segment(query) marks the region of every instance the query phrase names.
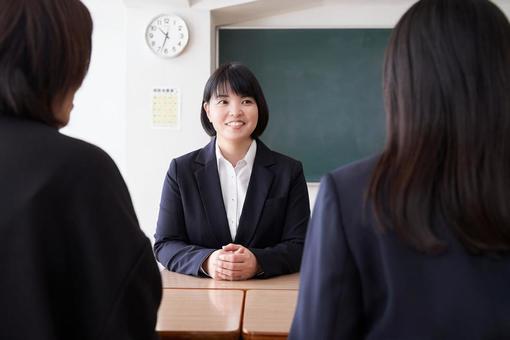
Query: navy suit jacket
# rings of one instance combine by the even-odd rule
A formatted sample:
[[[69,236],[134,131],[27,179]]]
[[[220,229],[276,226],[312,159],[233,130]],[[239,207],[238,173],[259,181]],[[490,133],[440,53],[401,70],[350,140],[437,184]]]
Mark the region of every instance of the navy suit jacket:
[[[215,138],[203,148],[172,160],[164,182],[154,248],[157,260],[171,271],[198,276],[203,262],[212,252],[232,242],[245,246],[254,254],[263,271],[262,277],[270,277],[299,271],[305,234],[310,214],[308,194],[301,163],[297,161],[268,149],[261,141],[257,139],[257,151],[249,184],[235,240],[231,238],[222,196],[215,152]]]
[[[469,255],[445,225],[438,225],[438,236],[448,243],[448,251],[440,255],[432,256],[419,253],[405,244],[392,232],[380,233],[376,228],[370,205],[365,206],[365,194],[376,159],[372,158],[345,167],[325,176],[322,181],[306,239],[301,272],[300,288],[297,307],[289,339],[386,339],[391,340],[474,339],[510,339],[510,257],[505,257],[498,259]]]

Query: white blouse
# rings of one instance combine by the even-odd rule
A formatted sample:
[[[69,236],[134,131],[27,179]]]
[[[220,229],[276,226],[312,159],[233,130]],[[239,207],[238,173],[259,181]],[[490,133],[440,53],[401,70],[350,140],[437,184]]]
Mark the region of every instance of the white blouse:
[[[243,159],[238,162],[235,167],[227,160],[223,156],[217,142],[215,146],[219,178],[220,180],[222,194],[232,240],[234,240],[236,235],[242,210],[246,196],[255,158],[257,146],[254,139]]]

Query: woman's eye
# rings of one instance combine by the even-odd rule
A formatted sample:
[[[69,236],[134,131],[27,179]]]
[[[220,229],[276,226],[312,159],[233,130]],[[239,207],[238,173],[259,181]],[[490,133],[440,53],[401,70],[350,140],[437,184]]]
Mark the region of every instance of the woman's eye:
[[[216,103],[219,104],[226,104],[229,103],[225,100],[220,100]]]
[[[241,102],[244,104],[253,104],[253,100],[249,99],[245,99]]]

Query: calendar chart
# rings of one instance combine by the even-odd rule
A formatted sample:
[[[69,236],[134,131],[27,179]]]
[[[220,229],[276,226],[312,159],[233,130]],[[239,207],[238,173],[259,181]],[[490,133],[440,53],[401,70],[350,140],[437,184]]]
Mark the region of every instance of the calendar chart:
[[[180,125],[180,92],[178,88],[163,87],[153,88],[152,97],[152,126],[156,128],[166,128],[179,129]]]

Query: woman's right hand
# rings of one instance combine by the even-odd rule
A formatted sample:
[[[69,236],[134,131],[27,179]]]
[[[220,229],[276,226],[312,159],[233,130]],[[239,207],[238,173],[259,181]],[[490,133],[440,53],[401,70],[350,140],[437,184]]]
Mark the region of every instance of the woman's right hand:
[[[218,277],[218,274],[216,269],[217,267],[218,259],[219,255],[223,253],[223,249],[218,249],[209,255],[209,256],[205,262],[204,269],[208,275],[212,278],[216,280],[222,280],[222,278]]]

